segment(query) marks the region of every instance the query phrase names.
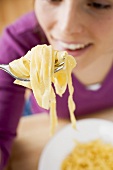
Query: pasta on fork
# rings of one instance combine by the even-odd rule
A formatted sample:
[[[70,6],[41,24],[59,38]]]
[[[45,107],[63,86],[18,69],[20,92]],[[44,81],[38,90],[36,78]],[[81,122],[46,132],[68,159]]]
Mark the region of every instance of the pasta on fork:
[[[46,109],[50,109],[51,127],[51,133],[53,134],[58,121],[57,119],[56,106],[56,96],[54,91],[53,86],[54,85],[56,93],[57,94],[62,97],[68,85],[70,95],[69,96],[68,101],[68,105],[70,113],[70,118],[73,126],[74,128],[76,123],[74,115],[75,105],[75,104],[73,100],[73,94],[74,90],[73,88],[71,74],[73,69],[76,65],[76,62],[74,58],[65,51],[58,51],[53,49],[51,45],[47,46],[48,45],[38,45],[34,47],[27,53],[27,54],[19,59],[13,61],[9,63],[10,68],[11,70],[16,76],[21,77],[29,78],[30,76],[30,80],[29,82],[25,82],[17,80],[16,79],[14,83],[27,87],[33,90],[33,93],[39,106],[44,108]],[[63,69],[55,73],[54,74],[55,67],[55,63],[59,63],[63,62],[64,61]]]

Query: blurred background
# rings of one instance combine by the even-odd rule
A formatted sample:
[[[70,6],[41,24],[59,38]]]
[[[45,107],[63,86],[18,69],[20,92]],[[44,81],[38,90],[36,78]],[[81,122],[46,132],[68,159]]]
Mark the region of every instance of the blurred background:
[[[23,14],[28,12],[32,10],[33,8],[33,0],[0,0],[0,35],[1,35],[4,28],[8,25],[13,22],[19,17],[23,15]]]
[[[24,14],[33,10],[33,0],[0,0],[0,36],[1,36],[3,31],[5,27],[13,22]],[[30,94],[30,90],[28,89],[26,89],[25,97],[26,101],[28,99]],[[28,115],[28,113],[29,115],[28,110],[26,110],[26,105],[25,108],[23,112],[24,115]]]

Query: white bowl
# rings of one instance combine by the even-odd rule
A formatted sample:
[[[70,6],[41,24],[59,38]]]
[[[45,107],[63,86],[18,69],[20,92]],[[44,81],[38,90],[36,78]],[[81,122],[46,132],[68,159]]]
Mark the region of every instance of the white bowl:
[[[38,170],[60,170],[60,168],[61,164],[64,159],[71,151],[75,145],[74,140],[76,140],[80,142],[88,142],[92,140],[99,139],[100,139],[106,142],[111,143],[113,144],[113,122],[111,122],[106,120],[90,118],[88,119],[84,119],[77,121],[76,129],[73,129],[71,125],[72,124],[70,124],[66,126],[55,135],[54,136],[45,147],[41,155],[39,162]]]

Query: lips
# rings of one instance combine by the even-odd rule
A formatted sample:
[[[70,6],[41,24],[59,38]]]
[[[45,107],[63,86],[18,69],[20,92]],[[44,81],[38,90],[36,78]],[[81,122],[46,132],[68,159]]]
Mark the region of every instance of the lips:
[[[84,44],[86,43],[65,43],[61,41],[59,41],[58,44],[58,50],[62,50],[66,51],[71,55],[73,55],[75,57],[81,56],[89,49],[92,44],[90,43]]]

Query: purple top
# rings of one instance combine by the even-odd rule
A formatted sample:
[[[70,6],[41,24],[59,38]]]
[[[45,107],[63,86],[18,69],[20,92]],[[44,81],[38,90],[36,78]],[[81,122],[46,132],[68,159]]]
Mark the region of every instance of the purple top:
[[[25,88],[21,86],[13,84],[14,79],[6,73],[0,70],[0,148],[2,152],[2,162],[0,165],[0,170],[3,170],[4,165],[5,166],[9,156],[13,139],[16,135],[16,129],[23,109],[24,103],[24,96]],[[19,58],[27,53],[27,51],[38,44],[49,44],[45,36],[36,19],[34,12],[31,12],[20,19],[5,29],[3,35],[0,40],[0,64],[7,64],[13,60]],[[84,85],[79,82],[74,75],[72,76],[73,80],[74,90],[75,88],[74,94],[74,98],[77,107],[75,112],[75,116],[87,114],[104,109],[111,107],[113,107],[113,66],[103,83],[100,89],[94,91],[86,89]],[[61,99],[61,97],[57,96],[57,112],[59,117],[65,118],[69,118],[69,114],[67,102],[68,94],[68,89]],[[34,97],[32,93],[30,98],[31,102],[32,112],[35,113],[43,112],[45,110],[38,106]]]

